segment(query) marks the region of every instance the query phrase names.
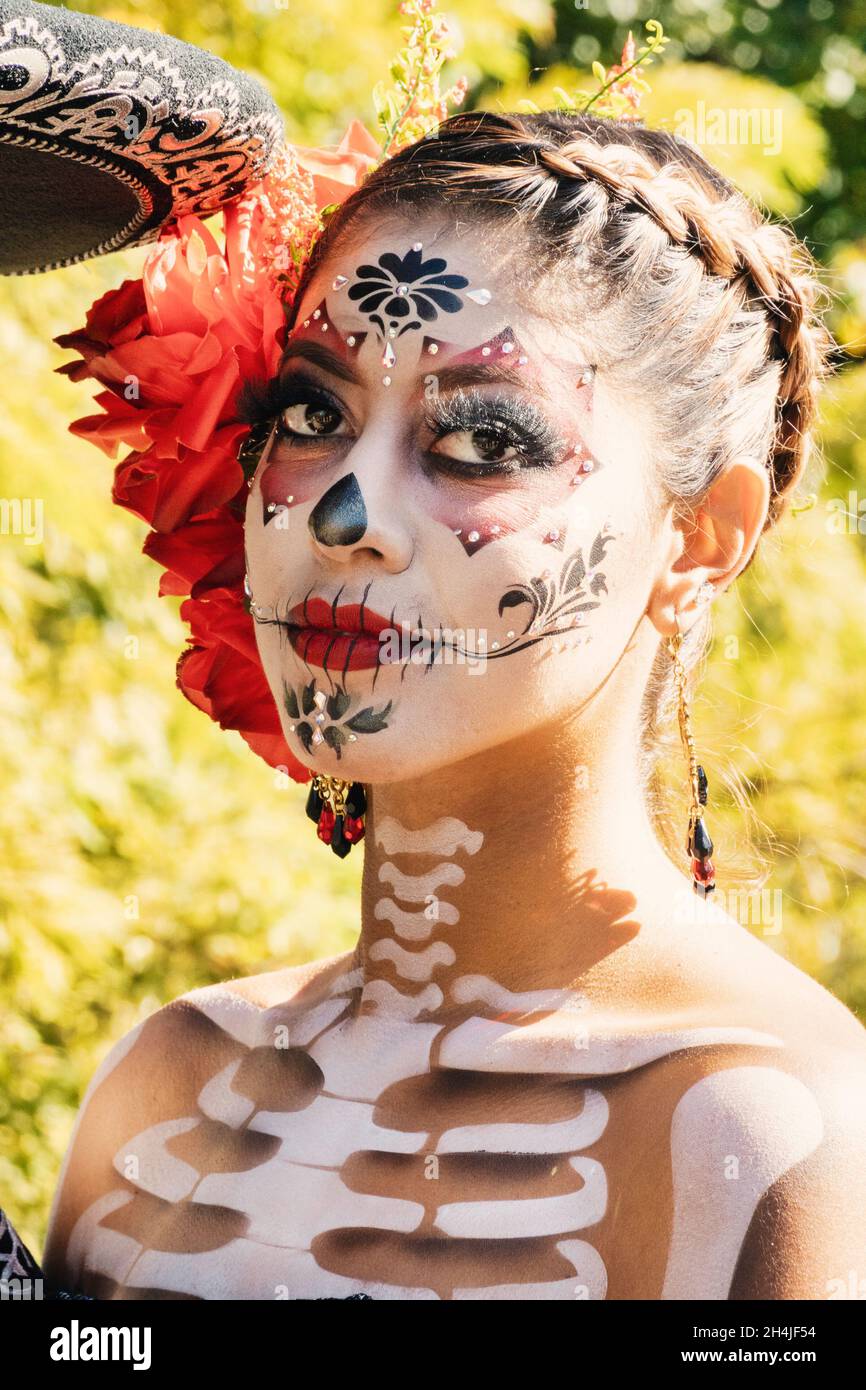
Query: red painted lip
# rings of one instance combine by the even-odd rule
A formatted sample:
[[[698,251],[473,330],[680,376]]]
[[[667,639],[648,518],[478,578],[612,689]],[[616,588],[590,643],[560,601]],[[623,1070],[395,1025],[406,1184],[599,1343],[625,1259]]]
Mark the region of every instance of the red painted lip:
[[[309,664],[324,667],[326,660],[328,670],[346,670],[369,669],[379,665],[381,658],[380,633],[393,627],[392,620],[358,604],[341,605],[336,608],[320,598],[313,598],[294,607],[285,620],[290,626],[289,640],[296,653]]]
[[[288,615],[287,622],[293,625],[321,630],[332,633],[338,632],[355,634],[362,633],[378,637],[379,632],[392,626],[392,620],[358,604],[339,605],[336,609],[321,598],[312,598],[295,606]]]

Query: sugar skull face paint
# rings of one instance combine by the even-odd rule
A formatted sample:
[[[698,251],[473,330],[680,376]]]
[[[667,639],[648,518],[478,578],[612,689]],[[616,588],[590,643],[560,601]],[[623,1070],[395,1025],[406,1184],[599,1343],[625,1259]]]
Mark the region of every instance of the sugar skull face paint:
[[[541,364],[531,358],[509,324],[490,338],[462,351],[460,344],[423,335],[418,363],[429,360],[430,368],[423,373],[423,418],[431,434],[473,434],[471,449],[482,453],[480,460],[454,459],[450,469],[455,485],[429,494],[429,512],[455,535],[467,556],[544,516],[547,520],[546,540],[561,547],[566,522],[562,509],[575,489],[602,466],[581,432],[581,420],[591,417],[594,368],[586,363],[561,362],[554,364],[572,388],[568,423],[551,421],[529,403],[533,396],[545,394]],[[328,434],[328,410],[340,409],[322,399],[320,411],[315,410],[318,398],[306,386],[296,387],[284,369],[294,361],[313,361],[327,370],[343,367],[357,379],[358,372],[350,365],[358,356],[366,333],[340,333],[323,300],[292,336],[283,364],[283,378],[271,384],[264,406],[280,416],[294,458],[277,455],[260,476],[264,525],[287,507],[310,499],[303,465],[304,443],[285,418],[294,406],[305,406],[304,425]],[[383,329],[382,386],[390,388],[397,358]],[[466,479],[496,478],[503,484],[495,493],[489,488],[479,494],[455,486],[462,476]],[[499,394],[485,402],[474,389],[482,382],[520,388],[520,394]],[[393,320],[386,331],[395,336],[422,324],[417,318],[399,328]],[[519,471],[518,460],[524,465],[519,489],[504,484]],[[504,448],[511,447],[511,457],[501,458]],[[452,313],[458,300],[449,294]],[[331,426],[331,441],[340,438]],[[327,351],[320,336],[327,332]],[[356,491],[355,506],[363,505]]]
[[[274,423],[250,485],[246,523],[248,574],[259,649],[291,745],[314,769],[370,781],[407,776],[519,735],[539,720],[554,719],[589,695],[621,653],[646,598],[641,579],[649,475],[643,420],[604,390],[588,325],[581,338],[521,302],[512,268],[435,224],[403,234],[398,226],[378,224],[369,234],[350,237],[324,261],[299,304],[278,377],[260,392],[259,414]],[[303,690],[332,699],[333,717],[323,706],[303,719]],[[364,727],[340,734],[335,726],[358,713]]]

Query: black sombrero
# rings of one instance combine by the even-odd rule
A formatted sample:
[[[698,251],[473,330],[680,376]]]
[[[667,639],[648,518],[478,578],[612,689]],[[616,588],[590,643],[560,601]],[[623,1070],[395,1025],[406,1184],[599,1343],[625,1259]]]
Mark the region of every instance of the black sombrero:
[[[240,195],[248,183],[262,177],[283,137],[283,122],[275,103],[259,83],[202,49],[173,38],[31,0],[0,0],[0,274],[25,274],[72,264],[128,246],[155,240],[164,224],[185,213],[209,214]]]

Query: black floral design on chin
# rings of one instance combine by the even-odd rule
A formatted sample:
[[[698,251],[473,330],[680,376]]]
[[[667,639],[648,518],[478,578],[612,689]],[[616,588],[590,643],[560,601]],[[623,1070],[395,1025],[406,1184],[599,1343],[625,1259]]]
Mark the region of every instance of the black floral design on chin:
[[[358,301],[358,310],[377,326],[382,336],[400,337],[404,333],[436,319],[440,312],[455,313],[463,307],[463,300],[452,291],[468,287],[469,280],[460,274],[446,273],[447,263],[441,256],[423,260],[421,252],[413,248],[402,257],[394,252],[385,252],[379,257],[376,265],[362,264],[356,268],[357,279],[348,290],[349,300]],[[388,328],[397,330],[389,334]]]
[[[370,706],[359,709],[348,718],[343,718],[354,704],[361,703],[340,686],[325,698],[317,689],[315,679],[296,689],[283,681],[284,706],[290,717],[297,721],[293,730],[298,736],[307,752],[312,753],[315,748],[326,746],[334,750],[339,761],[343,745],[356,739],[361,734],[369,734],[381,731],[388,727],[387,718],[394,702],[390,700],[378,710]],[[320,741],[314,738],[316,731],[322,735]],[[302,719],[302,715],[311,717]]]

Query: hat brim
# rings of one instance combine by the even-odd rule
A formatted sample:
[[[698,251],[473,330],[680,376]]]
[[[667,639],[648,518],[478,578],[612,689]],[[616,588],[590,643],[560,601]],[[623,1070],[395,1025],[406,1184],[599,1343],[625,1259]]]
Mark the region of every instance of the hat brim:
[[[0,0],[0,187],[0,274],[28,274],[72,264],[125,247],[155,240],[164,225],[187,213],[208,214],[241,195],[248,184],[262,178],[283,138],[283,122],[275,103],[262,85],[206,51],[171,37],[29,0]]]

